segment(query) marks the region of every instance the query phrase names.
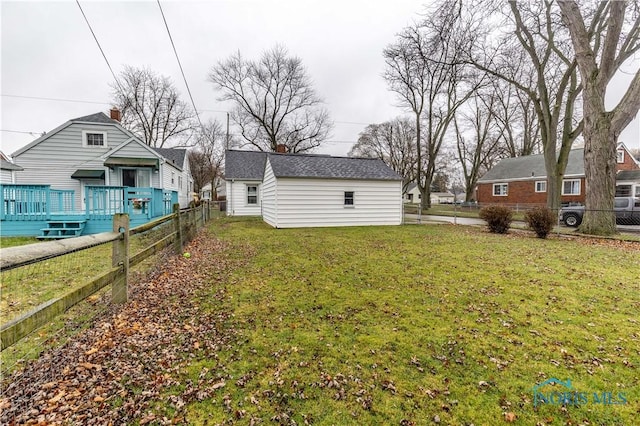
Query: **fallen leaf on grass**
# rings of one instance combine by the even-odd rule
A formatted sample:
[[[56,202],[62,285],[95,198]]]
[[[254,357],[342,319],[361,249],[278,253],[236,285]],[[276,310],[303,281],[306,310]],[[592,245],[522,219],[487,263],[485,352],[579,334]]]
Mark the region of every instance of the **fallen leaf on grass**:
[[[505,421],[510,422],[514,422],[516,419],[516,414],[512,412],[508,412],[504,414],[505,420]]]

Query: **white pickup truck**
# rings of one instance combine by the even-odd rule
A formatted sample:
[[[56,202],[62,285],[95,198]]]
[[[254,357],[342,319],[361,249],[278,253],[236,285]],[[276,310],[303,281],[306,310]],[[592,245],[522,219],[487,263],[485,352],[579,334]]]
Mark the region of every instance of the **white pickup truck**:
[[[636,197],[616,197],[614,201],[614,210],[616,218],[616,223],[622,225],[640,225],[640,198]],[[560,209],[560,217],[564,224],[571,227],[576,227],[580,225],[583,219],[585,210],[585,206],[573,206]]]

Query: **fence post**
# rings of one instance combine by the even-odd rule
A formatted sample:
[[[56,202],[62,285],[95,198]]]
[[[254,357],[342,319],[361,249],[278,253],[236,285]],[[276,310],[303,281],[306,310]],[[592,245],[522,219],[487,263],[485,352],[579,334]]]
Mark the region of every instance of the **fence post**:
[[[174,249],[177,254],[181,254],[182,250],[182,238],[180,218],[180,207],[177,203],[173,204],[174,224],[174,229],[176,233],[176,238],[174,244]]]
[[[123,234],[122,237],[112,243],[112,266],[117,266],[122,265],[123,269],[122,273],[117,278],[112,285],[112,299],[113,303],[123,304],[127,302],[128,298],[128,282],[129,260],[129,215],[118,213],[113,215],[113,231]]]

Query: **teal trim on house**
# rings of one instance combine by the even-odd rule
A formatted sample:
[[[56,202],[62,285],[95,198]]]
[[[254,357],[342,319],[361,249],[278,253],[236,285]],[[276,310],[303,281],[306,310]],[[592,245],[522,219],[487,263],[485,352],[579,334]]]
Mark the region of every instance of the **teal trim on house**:
[[[113,214],[127,212],[133,225],[140,225],[171,213],[173,204],[178,203],[178,192],[158,188],[143,188],[116,186],[85,186],[84,211],[79,211],[73,208],[74,190],[54,190],[48,185],[29,185],[1,184],[0,189],[0,236],[44,236],[52,234],[51,229],[65,223],[69,224],[82,222],[83,226],[80,232],[84,235],[110,231]]]

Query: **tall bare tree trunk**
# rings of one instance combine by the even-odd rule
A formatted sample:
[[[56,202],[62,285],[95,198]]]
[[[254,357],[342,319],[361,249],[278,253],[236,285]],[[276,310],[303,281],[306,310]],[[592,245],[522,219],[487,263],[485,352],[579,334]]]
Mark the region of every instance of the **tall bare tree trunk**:
[[[596,90],[590,90],[590,85],[585,83],[584,112],[584,126],[585,156],[584,160],[586,188],[586,210],[583,221],[580,227],[580,231],[589,234],[609,235],[616,233],[616,224],[613,212],[614,207],[616,164],[616,139],[611,132],[611,121],[604,109],[603,98],[599,93],[590,93]],[[597,182],[597,185],[592,185],[591,182]]]

